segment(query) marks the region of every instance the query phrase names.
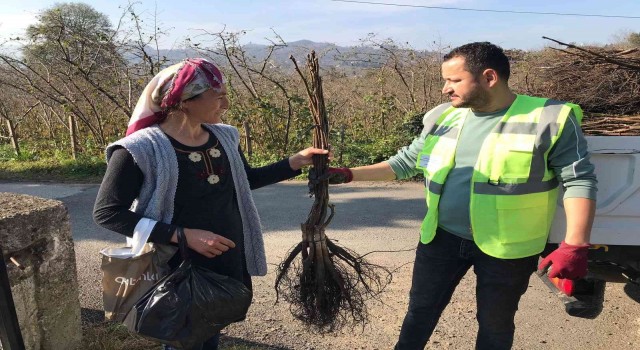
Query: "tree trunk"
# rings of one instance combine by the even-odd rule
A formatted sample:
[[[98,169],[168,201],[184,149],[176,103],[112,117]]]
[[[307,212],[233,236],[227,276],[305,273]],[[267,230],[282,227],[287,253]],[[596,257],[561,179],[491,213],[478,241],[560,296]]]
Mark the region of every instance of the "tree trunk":
[[[9,132],[9,134],[14,151],[18,157],[21,154],[18,141],[18,137],[16,133],[14,124],[13,124],[12,120],[8,119],[7,120],[7,125]]]
[[[250,125],[247,121],[243,121],[243,125],[245,132],[245,142],[247,155],[250,159],[252,155],[251,130],[250,129]]]
[[[344,124],[342,124],[340,128],[340,150],[338,160],[338,164],[342,165],[343,157],[344,146],[345,136],[345,129],[346,129]]]
[[[76,122],[74,117],[71,113],[71,115],[69,115],[69,125],[70,135],[71,145],[72,157],[75,161],[77,158],[77,139],[76,126]]]

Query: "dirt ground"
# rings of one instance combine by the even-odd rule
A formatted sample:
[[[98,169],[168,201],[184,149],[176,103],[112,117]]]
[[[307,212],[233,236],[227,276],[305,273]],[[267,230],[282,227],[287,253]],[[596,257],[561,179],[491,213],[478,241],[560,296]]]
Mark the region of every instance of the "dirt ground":
[[[369,254],[371,261],[396,270],[393,280],[379,302],[370,303],[371,322],[363,329],[347,329],[335,334],[320,336],[307,329],[290,315],[286,302],[275,304],[274,281],[275,266],[301,237],[300,225],[306,218],[313,200],[306,195],[306,184],[302,182],[286,182],[254,191],[254,197],[262,219],[270,271],[266,277],[253,278],[255,298],[246,322],[227,327],[221,349],[393,349],[406,310],[414,251]],[[594,320],[577,319],[567,315],[561,302],[536,276],[532,276],[529,289],[522,299],[516,321],[515,349],[600,349],[615,350],[640,349],[640,304],[627,296],[621,284],[607,284],[603,313]],[[419,224],[424,214],[423,186],[419,183],[389,183],[350,184],[330,187],[331,202],[336,203],[336,215],[327,230],[328,237],[362,254],[372,251],[413,249],[417,245]],[[96,226],[90,217],[98,186],[65,187],[0,184],[0,190],[38,195],[49,198],[62,198],[70,212],[75,243],[83,321],[98,325],[103,315],[99,250],[107,246],[121,246],[124,240],[122,236]],[[428,346],[432,349],[473,349],[476,331],[474,290],[475,276],[471,271],[462,281],[442,317]],[[640,290],[631,293],[640,301]]]
[[[346,329],[334,334],[321,336],[313,333],[292,317],[285,302],[275,304],[274,279],[275,264],[281,261],[290,247],[299,242],[300,232],[297,223],[305,218],[311,203],[311,198],[302,206],[298,200],[280,200],[299,197],[300,184],[286,184],[276,188],[256,191],[256,198],[263,222],[270,271],[266,277],[254,278],[254,302],[246,321],[229,327],[225,332],[225,340],[237,339],[258,349],[393,349],[407,306],[414,251],[370,254],[371,261],[392,268],[396,268],[392,282],[382,297],[382,301],[369,303],[370,322],[365,328]],[[529,289],[521,301],[516,320],[516,333],[514,349],[640,349],[640,304],[627,295],[622,284],[607,284],[604,309],[601,315],[593,321],[567,316],[561,303],[536,276],[532,276]],[[327,231],[328,236],[343,245],[361,253],[382,250],[402,250],[414,248],[417,242],[422,202],[420,184],[380,183],[351,185],[332,189],[331,199],[337,206],[336,216]],[[473,349],[477,329],[474,293],[475,276],[471,270],[465,277],[454,294],[452,301],[445,311],[427,347],[431,349]],[[640,301],[640,292],[633,290],[632,295]]]

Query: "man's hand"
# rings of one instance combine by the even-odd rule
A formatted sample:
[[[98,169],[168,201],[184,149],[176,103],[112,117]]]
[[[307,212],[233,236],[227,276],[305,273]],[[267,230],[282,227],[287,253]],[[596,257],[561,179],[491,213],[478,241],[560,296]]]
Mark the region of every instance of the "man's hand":
[[[338,168],[334,168],[330,167],[328,170],[328,179],[330,184],[339,184],[348,183],[353,180],[353,174],[350,169],[346,167]]]
[[[193,229],[185,228],[184,231],[187,241],[188,247],[200,254],[208,258],[213,258],[224,253],[231,248],[235,248],[235,243],[232,241],[224,237],[209,231],[198,229]],[[177,236],[175,233],[171,241],[177,244]]]
[[[559,278],[575,280],[585,277],[587,273],[588,255],[589,244],[581,245],[569,245],[563,241],[557,249],[544,258],[537,268],[541,271],[547,269],[551,264],[551,271],[548,276],[552,278],[558,277]]]
[[[314,187],[322,181],[324,180],[328,180],[329,184],[339,184],[351,182],[353,179],[353,174],[349,168],[333,168],[329,167],[327,172],[322,175],[318,175],[315,168],[311,168],[309,171],[309,184],[310,192],[313,192]]]

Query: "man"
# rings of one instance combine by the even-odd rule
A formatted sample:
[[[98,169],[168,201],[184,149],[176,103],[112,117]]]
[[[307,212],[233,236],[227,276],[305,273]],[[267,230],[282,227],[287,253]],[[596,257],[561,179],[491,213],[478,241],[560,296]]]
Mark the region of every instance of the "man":
[[[514,320],[520,298],[527,289],[530,275],[536,268],[538,256],[544,249],[556,206],[559,182],[563,184],[567,227],[565,241],[540,264],[540,270],[551,266],[551,276],[576,279],[586,276],[589,239],[595,208],[596,181],[584,138],[579,125],[583,112],[577,105],[546,99],[513,94],[508,85],[509,62],[502,49],[487,41],[459,46],[443,57],[442,74],[445,82],[442,92],[450,97],[451,102],[436,107],[426,114],[422,134],[388,161],[363,167],[330,169],[331,182],[365,181],[403,179],[424,172],[427,210],[422,226],[415,260],[408,312],[405,317],[396,349],[423,349],[460,280],[472,265],[477,278],[476,298],[479,329],[476,342],[476,349],[508,349],[512,346],[515,327]]]

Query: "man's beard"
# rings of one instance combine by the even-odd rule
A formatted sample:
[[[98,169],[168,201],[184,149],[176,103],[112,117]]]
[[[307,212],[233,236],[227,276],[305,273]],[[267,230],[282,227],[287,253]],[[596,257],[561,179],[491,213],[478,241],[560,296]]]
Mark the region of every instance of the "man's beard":
[[[489,94],[481,88],[477,88],[470,93],[465,99],[461,99],[457,105],[452,105],[457,108],[462,108],[481,109],[488,103],[489,99]]]

